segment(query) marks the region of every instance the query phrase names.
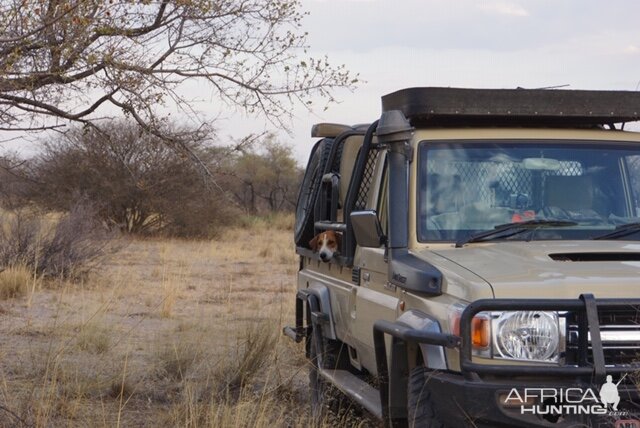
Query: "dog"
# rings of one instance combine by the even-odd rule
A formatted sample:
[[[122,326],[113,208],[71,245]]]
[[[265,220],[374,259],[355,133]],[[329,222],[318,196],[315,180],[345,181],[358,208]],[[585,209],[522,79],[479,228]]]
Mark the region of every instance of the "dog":
[[[340,233],[328,230],[320,233],[313,238],[309,243],[310,248],[315,252],[319,253],[320,259],[324,262],[329,262],[334,256],[338,254],[341,247],[341,241],[342,237]]]

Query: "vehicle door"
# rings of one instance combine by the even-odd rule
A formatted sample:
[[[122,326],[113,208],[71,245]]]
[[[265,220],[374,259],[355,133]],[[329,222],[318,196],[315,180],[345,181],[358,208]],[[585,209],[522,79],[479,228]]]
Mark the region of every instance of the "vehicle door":
[[[381,245],[379,248],[364,248],[357,246],[354,259],[354,267],[360,271],[360,284],[354,291],[354,305],[352,309],[353,325],[353,334],[358,339],[359,353],[359,363],[370,371],[375,371],[375,366],[373,336],[373,323],[380,319],[392,321],[396,320],[398,298],[395,286],[390,285],[388,279],[388,268],[385,245]],[[387,232],[387,206],[388,202],[387,183],[386,153],[382,151],[379,155],[375,178],[372,184],[374,191],[370,192],[369,198],[366,209],[373,209],[377,211],[385,236]]]

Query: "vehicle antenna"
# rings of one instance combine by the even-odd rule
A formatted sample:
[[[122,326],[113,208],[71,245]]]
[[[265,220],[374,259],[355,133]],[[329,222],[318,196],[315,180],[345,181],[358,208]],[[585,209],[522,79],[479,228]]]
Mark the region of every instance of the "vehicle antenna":
[[[548,86],[546,87],[534,88],[540,90],[553,89],[557,89],[561,88],[568,87],[571,85],[569,84],[561,84],[563,85]]]

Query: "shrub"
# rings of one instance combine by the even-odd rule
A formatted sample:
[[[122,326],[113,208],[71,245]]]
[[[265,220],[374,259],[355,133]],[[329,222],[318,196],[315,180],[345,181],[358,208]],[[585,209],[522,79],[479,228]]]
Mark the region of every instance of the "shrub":
[[[0,300],[5,300],[11,298],[22,296],[26,294],[32,281],[34,280],[32,272],[26,266],[20,265],[15,266],[10,266],[4,269],[0,274]]]
[[[212,149],[208,142],[210,135],[205,132],[174,129],[181,138],[173,145],[153,135],[143,133],[133,124],[125,122],[113,122],[102,132],[91,129],[76,129],[47,144],[43,153],[35,162],[33,180],[43,184],[34,190],[32,197],[37,204],[51,210],[66,211],[80,196],[94,205],[101,220],[111,227],[133,234],[160,234],[185,237],[210,237],[221,226],[234,219],[233,204],[229,204],[229,198],[217,185],[218,178],[209,173],[217,157],[224,157],[224,153]]]
[[[266,323],[262,324],[253,324],[249,325],[244,333],[244,337],[230,353],[226,359],[221,360],[216,375],[221,387],[220,393],[224,396],[232,395],[237,395],[240,390],[251,382],[273,358],[278,338],[277,331],[274,331],[273,326]]]
[[[95,218],[95,213],[89,205],[80,204],[73,207],[70,212],[56,220],[47,220],[34,214],[17,212],[10,216],[5,215],[3,226],[0,230],[0,269],[12,266],[25,266],[40,277],[71,279],[77,279],[96,267],[97,262],[113,248],[113,233],[109,233]]]

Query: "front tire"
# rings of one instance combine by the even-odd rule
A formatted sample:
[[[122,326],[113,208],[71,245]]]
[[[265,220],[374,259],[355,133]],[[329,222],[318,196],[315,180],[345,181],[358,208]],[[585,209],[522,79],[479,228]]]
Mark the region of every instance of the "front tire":
[[[311,362],[309,373],[311,412],[315,421],[323,421],[332,416],[339,417],[349,406],[349,400],[336,388],[330,383],[323,378],[318,369],[320,366],[324,369],[337,369],[339,362],[339,349],[336,349],[335,342],[322,337],[321,341],[324,349],[320,351],[317,350],[317,345],[316,334],[321,334],[314,331],[311,337],[310,350],[309,355]]]
[[[421,364],[411,370],[408,382],[408,392],[407,415],[409,428],[445,428],[444,423],[439,419],[432,402],[430,389],[427,386],[427,382],[430,371]]]

